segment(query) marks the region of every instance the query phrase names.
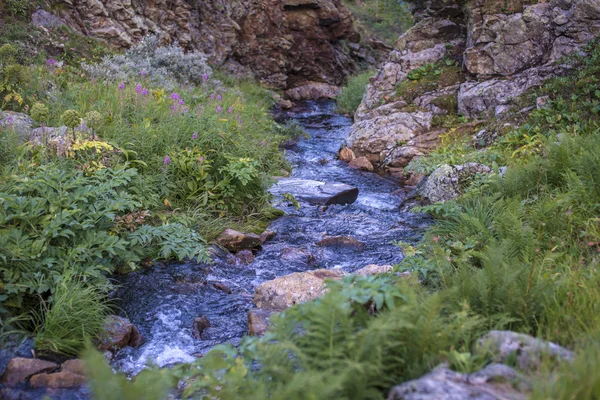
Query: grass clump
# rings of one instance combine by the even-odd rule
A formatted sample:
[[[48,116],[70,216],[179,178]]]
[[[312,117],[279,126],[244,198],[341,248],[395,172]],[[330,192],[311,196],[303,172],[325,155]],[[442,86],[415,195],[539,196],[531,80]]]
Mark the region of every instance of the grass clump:
[[[357,110],[362,100],[366,87],[369,83],[369,79],[373,76],[374,71],[367,71],[349,79],[347,85],[343,87],[341,92],[337,99],[338,110],[343,113],[352,114]]]

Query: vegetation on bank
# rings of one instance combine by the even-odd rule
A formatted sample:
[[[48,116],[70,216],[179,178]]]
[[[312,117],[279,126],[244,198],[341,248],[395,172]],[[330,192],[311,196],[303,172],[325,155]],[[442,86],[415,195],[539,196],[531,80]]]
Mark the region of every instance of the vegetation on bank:
[[[407,2],[402,0],[344,0],[343,3],[352,13],[355,19],[356,30],[364,36],[372,36],[380,38],[391,45],[398,37],[412,26],[413,22],[413,18]]]
[[[273,103],[272,95],[252,82],[239,81],[214,73],[199,53],[184,54],[177,46],[161,47],[151,38],[122,55],[108,55],[98,62],[82,59],[73,60],[69,53],[81,54],[79,47],[57,60],[42,53],[29,58],[18,43],[0,45],[0,109],[28,113],[38,127],[30,137],[12,128],[15,116],[4,116],[5,125],[0,126],[0,320],[4,332],[19,329],[34,332],[36,350],[76,355],[86,341],[94,338],[111,306],[107,294],[112,286],[110,274],[129,271],[147,266],[157,259],[208,259],[204,244],[227,227],[238,227],[260,233],[280,211],[271,208],[266,190],[274,176],[287,167],[278,145],[294,129],[276,124],[268,112]],[[72,42],[88,46],[88,41]]]
[[[442,361],[459,371],[474,371],[491,362],[489,357],[471,353],[475,340],[491,329],[510,329],[557,342],[578,352],[575,361],[549,373],[539,372],[532,398],[585,399],[599,397],[600,370],[597,341],[600,331],[600,272],[597,265],[600,248],[600,222],[598,215],[600,192],[600,44],[594,42],[587,50],[587,56],[570,59],[574,67],[571,76],[555,79],[522,100],[529,105],[540,94],[549,95],[548,105],[521,118],[520,127],[509,130],[495,144],[481,150],[470,138],[457,139],[412,166],[428,170],[443,162],[486,160],[498,171],[498,165],[507,165],[506,174],[495,173],[466,184],[465,195],[454,201],[422,208],[437,219],[419,246],[403,246],[407,257],[397,269],[414,271],[410,280],[390,276],[348,277],[339,282],[330,282],[330,292],[319,300],[296,306],[274,317],[269,332],[262,338],[246,338],[240,347],[220,346],[193,364],[177,366],[171,370],[149,370],[141,381],[122,383],[115,391],[131,390],[153,376],[167,386],[186,381],[184,396],[221,399],[252,398],[314,399],[319,398],[380,399],[394,385],[420,376]],[[108,388],[95,384],[95,392],[106,397]],[[96,355],[94,365],[102,363]]]
[[[366,87],[369,83],[369,79],[376,73],[374,71],[370,70],[349,78],[348,83],[343,87],[341,92],[336,99],[338,111],[345,114],[354,114],[361,103]]]

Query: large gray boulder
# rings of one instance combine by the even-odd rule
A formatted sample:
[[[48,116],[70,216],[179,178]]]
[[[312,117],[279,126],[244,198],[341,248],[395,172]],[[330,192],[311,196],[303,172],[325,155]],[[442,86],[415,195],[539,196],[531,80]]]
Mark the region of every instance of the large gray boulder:
[[[540,340],[531,336],[510,331],[491,331],[476,342],[477,343],[475,352],[490,354],[496,362],[504,362],[508,359],[514,357],[520,370],[527,371],[535,370],[541,365],[542,361],[552,361],[558,363],[565,361],[570,361],[574,359],[574,353],[554,343]]]
[[[389,393],[388,400],[524,400],[528,397],[523,393],[527,388],[527,379],[511,368],[502,364],[492,364],[480,371],[470,374],[464,374],[450,370],[447,366],[443,365],[422,377],[402,384],[395,387]]]
[[[34,124],[33,119],[26,114],[17,112],[9,111],[0,111],[0,130],[11,130],[18,134],[22,141],[27,141]]]
[[[461,183],[476,174],[487,174],[492,172],[490,168],[484,165],[475,163],[468,163],[461,165],[449,165],[445,164],[441,166],[429,175],[417,188],[415,194],[421,197],[421,199],[431,203],[442,203],[456,198],[462,194]]]

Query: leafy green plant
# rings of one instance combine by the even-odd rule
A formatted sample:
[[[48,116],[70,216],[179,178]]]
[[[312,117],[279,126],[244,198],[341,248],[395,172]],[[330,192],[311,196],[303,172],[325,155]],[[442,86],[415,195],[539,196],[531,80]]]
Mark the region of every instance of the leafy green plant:
[[[198,262],[210,260],[202,239],[194,230],[186,227],[179,223],[174,223],[165,225],[155,226],[143,225],[131,233],[128,237],[131,245],[151,249],[145,252],[147,257],[166,259],[176,258],[180,260],[191,258],[196,258]]]
[[[341,92],[337,99],[338,110],[343,113],[353,114],[357,109],[361,102],[367,85],[368,85],[370,77],[373,76],[374,71],[367,71],[349,79],[347,85],[343,87]]]
[[[114,372],[112,368],[106,361],[105,357],[89,344],[83,355],[86,365],[86,369],[88,373],[89,383],[95,399],[102,400],[110,400],[114,399],[133,400],[141,399],[154,400],[162,400],[166,398],[169,391],[175,384],[169,374],[169,370],[160,370],[153,368],[144,370],[131,380],[123,374]]]

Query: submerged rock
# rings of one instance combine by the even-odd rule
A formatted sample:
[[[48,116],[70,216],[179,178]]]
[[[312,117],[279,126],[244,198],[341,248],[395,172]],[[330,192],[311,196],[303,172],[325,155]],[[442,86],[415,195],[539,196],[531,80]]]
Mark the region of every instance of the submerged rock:
[[[316,205],[351,204],[358,198],[359,189],[350,185],[339,183],[327,183],[318,181],[293,178],[285,178],[279,180],[277,185],[271,189],[273,193],[278,194],[291,193],[296,199],[306,201],[311,204]]]
[[[35,374],[54,370],[59,366],[55,363],[39,359],[25,358],[12,358],[9,362],[5,371],[0,380],[4,385],[13,386],[21,382]]]
[[[244,233],[231,229],[226,229],[216,240],[217,243],[233,253],[236,253],[242,250],[250,250],[261,247],[262,241],[258,235],[251,233]]]
[[[128,319],[114,315],[110,315],[106,320],[103,331],[100,335],[100,341],[97,348],[102,351],[107,350],[114,352],[127,346],[136,347],[142,343],[143,339],[136,326],[131,323]]]
[[[263,309],[270,309],[279,311],[284,310],[294,305],[312,300],[322,296],[327,292],[325,281],[327,279],[340,279],[343,275],[342,271],[320,269],[318,270],[292,274],[280,277],[270,281],[265,282],[256,288],[254,296],[254,302],[257,307]]]
[[[192,329],[192,334],[195,338],[200,339],[204,330],[210,327],[211,327],[210,321],[205,316],[201,316],[194,319]]]
[[[295,264],[300,264],[310,266],[315,266],[317,262],[316,257],[305,248],[285,247],[281,252],[280,259]]]
[[[356,250],[361,251],[365,249],[365,244],[354,238],[347,236],[330,236],[332,237],[327,237],[316,243],[318,246],[325,247],[344,248],[348,248]]]
[[[435,369],[421,378],[406,382],[393,388],[389,393],[388,400],[525,400],[528,396],[523,393],[527,388],[527,379],[511,368],[502,364],[493,364],[480,371],[470,374],[463,374],[450,370],[447,366],[443,365]]]

